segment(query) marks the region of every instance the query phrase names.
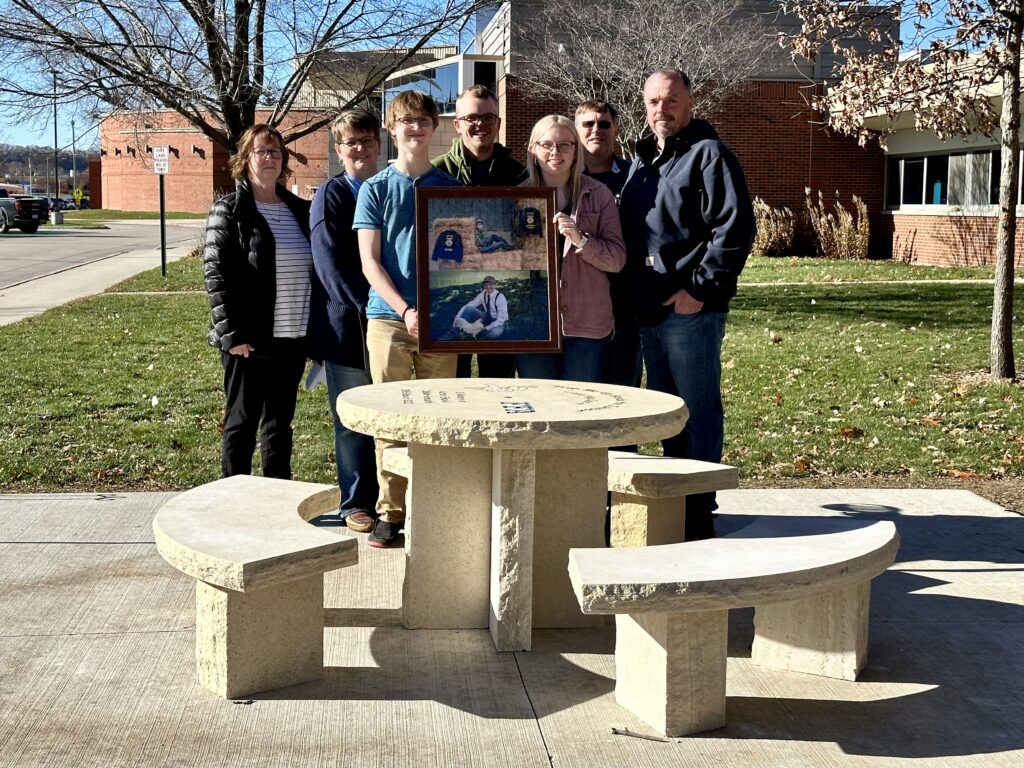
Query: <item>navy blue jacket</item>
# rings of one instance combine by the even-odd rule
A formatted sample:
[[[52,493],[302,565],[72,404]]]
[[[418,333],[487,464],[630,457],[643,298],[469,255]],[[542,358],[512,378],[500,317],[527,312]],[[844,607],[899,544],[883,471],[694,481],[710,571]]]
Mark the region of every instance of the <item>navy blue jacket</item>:
[[[356,200],[343,172],[319,187],[313,200],[309,219],[315,276],[312,281],[309,334],[309,356],[313,359],[360,369],[366,369],[365,314],[369,285],[362,272],[356,232],[352,229]]]
[[[727,312],[754,238],[755,223],[751,199],[739,163],[708,122],[694,118],[683,130],[665,140],[665,149],[659,156],[654,135],[637,142],[637,156],[621,195],[620,212],[637,318],[641,324],[655,324],[666,318],[672,309],[661,304],[681,288],[703,303],[705,311]]]

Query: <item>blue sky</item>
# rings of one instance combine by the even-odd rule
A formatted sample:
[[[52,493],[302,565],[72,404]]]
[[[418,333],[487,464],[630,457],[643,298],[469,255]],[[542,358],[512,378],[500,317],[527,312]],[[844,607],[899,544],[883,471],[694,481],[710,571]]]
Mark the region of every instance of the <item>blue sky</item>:
[[[53,147],[53,125],[52,110],[47,122],[41,125],[33,123],[26,123],[9,112],[0,110],[0,143],[27,146],[36,146]],[[94,122],[75,117],[75,126],[76,146],[78,150],[84,150],[98,146],[98,127]],[[58,141],[61,147],[70,150],[72,141],[71,112],[61,114],[58,106]]]

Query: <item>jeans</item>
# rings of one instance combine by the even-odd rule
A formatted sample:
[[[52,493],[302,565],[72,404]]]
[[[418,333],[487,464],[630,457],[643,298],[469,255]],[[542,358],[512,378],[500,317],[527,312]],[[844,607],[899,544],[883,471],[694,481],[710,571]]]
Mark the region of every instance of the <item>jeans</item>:
[[[253,453],[259,431],[263,476],[291,480],[290,462],[293,444],[292,422],[296,406],[298,387],[306,364],[305,339],[276,338],[259,346],[247,357],[221,352],[226,400],[224,427],[222,437],[222,473],[224,477],[242,474],[251,474]]]
[[[492,253],[500,250],[505,251],[515,250],[515,246],[509,243],[497,234],[491,234],[483,237],[477,236],[476,243],[479,251],[485,254]]]
[[[499,353],[478,353],[477,358],[479,376],[483,378],[515,378],[515,356],[511,354]],[[472,372],[472,354],[458,354],[457,378],[471,378]]]
[[[618,328],[609,343],[602,380],[605,383],[625,386],[640,387],[642,378],[642,361],[639,331],[635,324]]]
[[[664,455],[719,463],[722,457],[724,434],[724,411],[721,396],[721,348],[726,326],[726,313],[701,312],[693,315],[672,314],[659,324],[641,327],[641,342],[649,389],[680,396],[688,406],[689,416],[682,433],[662,441]],[[714,537],[713,511],[717,508],[714,492],[687,497],[686,540]]]
[[[335,443],[335,455],[338,484],[340,491],[340,504],[339,515],[343,519],[355,511],[371,512],[375,506],[379,492],[373,438],[350,430],[341,423],[336,408],[338,396],[343,392],[354,387],[372,384],[369,371],[324,361],[324,367],[326,376],[330,410],[333,418]]]
[[[595,339],[565,336],[563,340],[561,353],[546,353],[521,354],[516,356],[516,368],[520,378],[576,381],[597,383],[601,381],[609,342],[609,338]]]
[[[642,361],[639,330],[635,323],[621,323],[617,321],[616,331],[610,341],[601,382],[623,386],[640,387],[642,380]],[[611,447],[612,450],[636,453],[639,449],[636,444]]]

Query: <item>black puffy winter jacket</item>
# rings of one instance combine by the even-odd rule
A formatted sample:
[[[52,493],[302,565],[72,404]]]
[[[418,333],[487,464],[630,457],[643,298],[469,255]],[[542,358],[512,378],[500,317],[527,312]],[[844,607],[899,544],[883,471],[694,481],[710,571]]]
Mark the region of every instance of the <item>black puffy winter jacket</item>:
[[[210,301],[212,328],[207,336],[210,344],[226,352],[241,344],[251,344],[256,347],[273,336],[276,281],[275,241],[269,225],[256,208],[255,199],[249,181],[236,181],[236,191],[214,201],[208,217],[203,255],[205,284]],[[310,204],[278,184],[277,194],[288,206],[306,237],[310,237],[309,220]]]

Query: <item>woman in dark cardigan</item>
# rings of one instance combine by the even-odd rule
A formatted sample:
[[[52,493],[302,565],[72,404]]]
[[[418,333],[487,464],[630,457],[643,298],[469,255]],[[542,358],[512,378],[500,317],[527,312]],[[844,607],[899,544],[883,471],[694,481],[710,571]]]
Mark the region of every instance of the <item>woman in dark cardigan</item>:
[[[263,476],[291,479],[292,427],[298,388],[306,362],[306,336],[309,317],[311,258],[308,203],[281,186],[289,174],[288,157],[281,134],[267,124],[258,124],[244,132],[230,166],[237,189],[213,203],[207,223],[204,253],[204,275],[211,308],[210,344],[220,349],[226,399],[222,454],[222,475],[250,474],[256,437],[259,431]]]

